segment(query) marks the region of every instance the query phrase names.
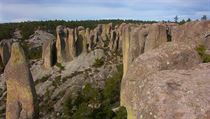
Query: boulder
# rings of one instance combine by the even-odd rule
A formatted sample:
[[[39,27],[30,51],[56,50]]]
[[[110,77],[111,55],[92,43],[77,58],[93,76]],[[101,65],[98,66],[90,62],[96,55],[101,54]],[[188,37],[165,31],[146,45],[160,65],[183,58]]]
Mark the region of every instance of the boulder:
[[[42,48],[42,56],[43,64],[44,68],[48,69],[50,68],[55,64],[56,60],[56,55],[55,48],[56,50],[55,46],[55,42],[56,41],[52,40],[49,39],[45,41]]]
[[[210,63],[204,64],[198,66],[198,67],[187,70],[164,70],[150,75],[144,79],[140,79],[142,83],[138,84],[138,90],[136,96],[136,101],[134,101],[135,108],[135,112],[131,113],[127,113],[131,115],[128,119],[133,116],[133,119],[175,119],[173,118],[180,119],[210,119],[210,111],[209,107],[210,97]]]
[[[25,57],[24,52],[19,43],[13,43],[12,47],[11,56],[5,68],[4,74],[5,76],[7,87],[7,93],[6,112],[6,119],[37,119],[38,117],[37,107],[36,100],[36,93],[31,73]]]
[[[121,89],[121,105],[125,106],[128,112],[128,119],[135,119],[137,118],[138,108],[137,102],[139,102],[142,100],[138,97],[140,96],[142,92],[141,86],[147,85],[144,81],[145,78],[156,72],[163,70],[184,69],[188,69],[202,62],[198,54],[194,49],[194,48],[188,45],[181,43],[172,42],[168,42],[163,44],[157,48],[153,50],[147,52],[141,55],[132,62],[129,66],[127,73],[125,73],[123,80],[122,78]]]

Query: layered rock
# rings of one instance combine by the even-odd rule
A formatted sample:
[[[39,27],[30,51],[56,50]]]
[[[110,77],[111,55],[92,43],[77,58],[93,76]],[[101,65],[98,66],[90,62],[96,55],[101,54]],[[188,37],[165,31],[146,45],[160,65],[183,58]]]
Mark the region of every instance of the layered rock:
[[[199,56],[192,46],[191,47],[182,43],[170,42],[171,43],[166,43],[158,48],[147,52],[141,55],[137,58],[134,61],[129,67],[127,72],[122,81],[121,88],[121,104],[126,107],[126,108],[128,112],[128,118],[131,119],[140,119],[139,115],[140,113],[138,109],[139,107],[138,102],[142,101],[144,99],[139,98],[142,93],[146,93],[142,89],[142,87],[147,85],[146,79],[145,78],[156,72],[163,70],[183,69],[187,69],[196,65],[200,63],[201,61]]]
[[[6,112],[6,119],[38,119],[37,114],[36,93],[31,73],[28,66],[24,52],[19,43],[13,43],[12,47],[11,56],[7,65],[6,65],[4,73],[6,81],[7,87],[7,93]]]
[[[56,62],[56,58],[55,53],[56,55],[55,48],[55,41],[53,40],[47,39],[44,43],[42,49],[42,56],[43,64],[44,68],[48,69],[52,67],[55,63]]]

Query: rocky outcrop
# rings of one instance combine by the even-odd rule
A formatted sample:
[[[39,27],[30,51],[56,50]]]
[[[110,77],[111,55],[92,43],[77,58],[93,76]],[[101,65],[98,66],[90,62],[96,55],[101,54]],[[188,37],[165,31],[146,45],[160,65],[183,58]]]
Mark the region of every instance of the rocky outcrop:
[[[13,43],[12,47],[11,56],[7,65],[6,65],[4,73],[6,81],[7,87],[7,93],[6,112],[6,119],[38,119],[37,115],[38,116],[36,105],[37,107],[36,100],[36,94],[34,85],[32,77],[25,57],[24,52],[19,43]]]
[[[123,56],[124,74],[125,75],[128,69],[128,67],[134,60],[136,58],[141,54],[145,52],[149,51],[168,41],[167,34],[167,29],[166,25],[159,24],[145,25],[123,24],[122,23],[121,30],[121,36],[123,47],[122,46]]]
[[[6,65],[10,57],[11,48],[12,40],[13,39],[5,39],[7,40],[2,40],[0,43],[0,51],[1,59],[4,67]]]
[[[57,61],[58,63],[62,63],[68,61],[69,61],[69,57],[67,56],[69,56],[68,52],[67,41],[68,35],[66,27],[62,26],[58,26],[56,29],[56,33],[57,37],[56,42],[56,49]]]
[[[200,63],[201,62],[200,58],[194,48],[189,46],[182,43],[170,42],[171,43],[166,43],[158,48],[147,52],[141,55],[137,58],[134,61],[129,67],[127,72],[122,81],[121,88],[121,104],[125,106],[128,112],[128,118],[131,119],[140,119],[139,114],[138,107],[137,103],[143,100],[139,98],[143,90],[142,91],[142,86],[147,85],[147,81],[146,83],[145,80],[146,77],[151,75],[156,72],[164,70],[183,69],[187,69],[196,65]]]
[[[140,79],[142,83],[138,84],[139,85],[138,90],[136,96],[136,101],[132,102],[135,109],[136,110],[129,114],[129,119],[142,119],[142,118],[147,119],[172,119],[176,118],[181,119],[210,119],[209,108],[210,95],[209,93],[210,89],[209,85],[210,75],[210,63],[206,64],[203,64],[195,68],[188,70],[164,70],[150,75],[144,79]]]
[[[42,48],[42,56],[43,64],[44,68],[48,69],[52,67],[54,65],[56,61],[56,57],[55,54],[56,56],[55,47],[55,42],[56,41],[52,40],[49,39],[45,41]]]
[[[30,38],[26,40],[27,45],[31,46],[30,47],[30,49],[41,47],[45,42],[47,40],[55,40],[55,36],[54,36],[51,34],[45,31],[41,30],[37,30],[33,33],[35,34],[33,34],[29,37]]]
[[[112,29],[112,25],[111,23],[109,24],[99,24],[96,28],[91,30],[92,29],[87,28],[86,30],[84,27],[80,26],[74,29],[62,26],[58,26],[56,29],[57,38],[56,43],[57,61],[58,63],[62,63],[71,61],[76,57],[84,53],[86,54],[91,51],[95,49],[108,47],[109,45],[110,50],[115,51],[119,49],[120,47],[119,40],[120,38],[119,33],[117,29]],[[111,40],[110,42],[108,41]]]
[[[190,22],[186,23],[183,25],[181,25],[173,27],[172,28],[171,33],[172,31],[172,41],[178,41],[182,42],[196,46],[201,45],[199,44],[204,44],[206,41],[205,40],[210,33],[210,21],[193,21],[195,22]]]

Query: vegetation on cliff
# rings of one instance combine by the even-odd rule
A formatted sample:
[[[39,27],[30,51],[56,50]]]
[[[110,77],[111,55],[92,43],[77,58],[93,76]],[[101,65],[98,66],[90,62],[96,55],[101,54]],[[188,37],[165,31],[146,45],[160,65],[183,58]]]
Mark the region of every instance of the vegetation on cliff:
[[[76,97],[69,96],[66,100],[64,104],[64,110],[65,116],[62,118],[81,119],[126,119],[127,117],[127,113],[125,108],[123,107],[119,107],[120,89],[120,84],[122,77],[123,73],[122,72],[122,65],[118,65],[118,72],[114,73],[111,77],[106,80],[104,89],[100,89],[92,87],[90,84],[85,85],[84,88],[80,91]]]

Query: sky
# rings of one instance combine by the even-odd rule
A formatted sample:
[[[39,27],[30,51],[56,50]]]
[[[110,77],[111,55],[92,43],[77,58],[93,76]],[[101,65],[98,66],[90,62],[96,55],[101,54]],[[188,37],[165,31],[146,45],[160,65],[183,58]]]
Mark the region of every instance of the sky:
[[[203,15],[207,15],[208,18],[210,18],[210,0],[0,0],[0,23],[13,22],[29,21],[46,20],[85,20],[108,19],[123,19],[146,20],[154,20],[158,21],[167,20],[173,20],[176,15],[179,17],[179,20],[188,18],[195,19],[200,19]]]

